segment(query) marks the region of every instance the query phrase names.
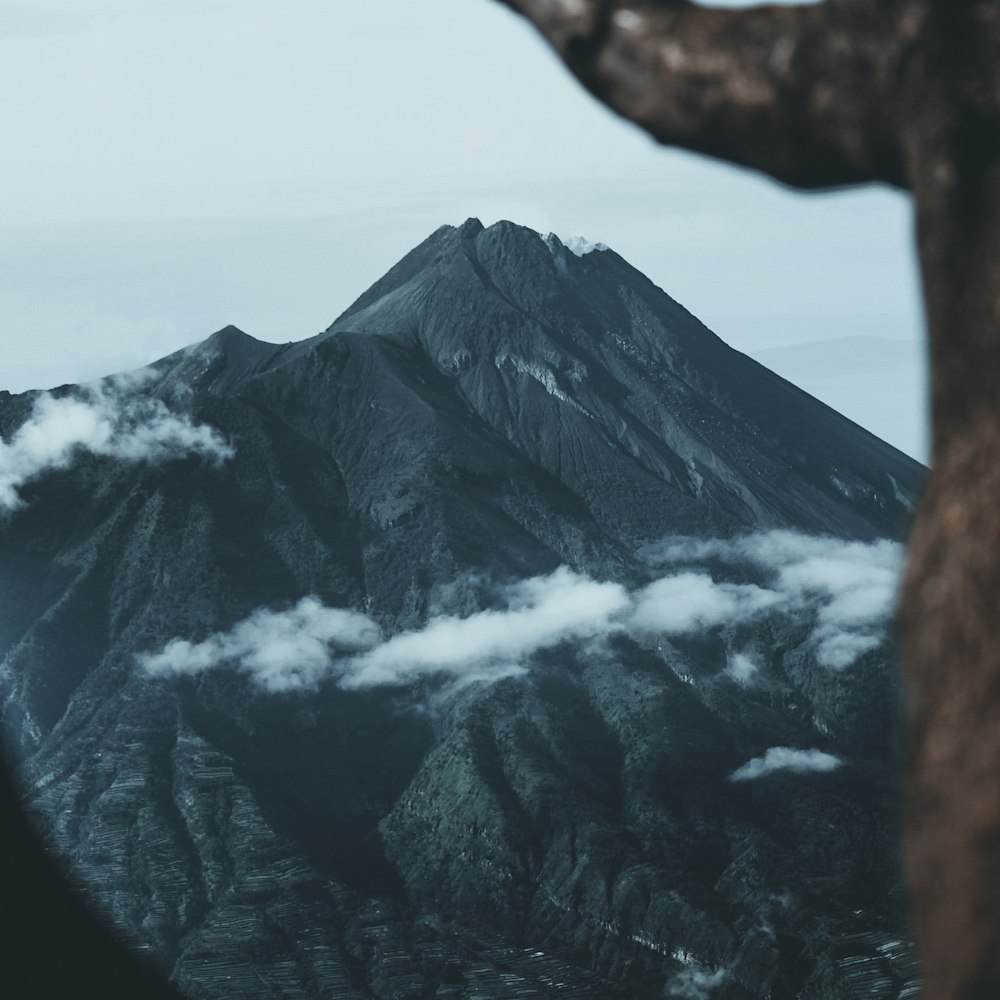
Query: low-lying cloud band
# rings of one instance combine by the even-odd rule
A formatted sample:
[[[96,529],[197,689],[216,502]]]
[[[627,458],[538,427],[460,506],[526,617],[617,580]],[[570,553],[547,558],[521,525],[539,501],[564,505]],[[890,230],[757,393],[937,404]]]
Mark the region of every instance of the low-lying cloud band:
[[[496,680],[525,672],[534,656],[564,643],[582,644],[619,634],[638,639],[696,634],[781,612],[809,616],[811,645],[820,666],[842,670],[879,643],[894,598],[901,560],[901,547],[891,542],[860,543],[771,531],[733,540],[673,539],[648,555],[662,566],[684,564],[632,593],[618,583],[597,581],[566,568],[507,587],[501,594],[500,605],[465,617],[436,614],[423,627],[384,638],[375,622],[358,611],[325,607],[318,599],[309,596],[287,611],[260,609],[231,629],[196,643],[177,637],[158,652],[139,657],[143,670],[154,675],[192,674],[225,666],[247,673],[260,687],[272,692],[312,689],[329,679],[348,689],[400,684],[437,674],[455,684]],[[704,569],[689,564],[709,558],[761,571],[767,585],[718,581]],[[740,684],[752,683],[760,664],[745,654],[735,654],[725,672]]]

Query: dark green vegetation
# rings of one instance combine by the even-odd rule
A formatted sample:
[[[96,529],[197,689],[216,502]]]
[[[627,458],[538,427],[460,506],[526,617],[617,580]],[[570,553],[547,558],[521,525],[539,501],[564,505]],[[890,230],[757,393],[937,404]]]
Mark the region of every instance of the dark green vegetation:
[[[494,586],[565,566],[635,588],[652,578],[640,547],[670,534],[724,537],[775,526],[865,540],[903,537],[924,469],[724,344],[612,251],[576,255],[508,222],[484,230],[475,221],[435,232],[318,338],[279,349],[230,328],[159,363],[144,388],[223,432],[237,455],[217,468],[197,458],[138,466],[90,455],[23,488],[27,507],[0,523],[0,645],[5,726],[33,814],[87,893],[194,998],[726,997],[902,998],[913,979],[897,871],[894,650],[886,643],[841,672],[816,664],[809,619],[777,614],[684,640],[613,638],[598,646],[560,647],[540,655],[527,676],[453,690],[431,681],[366,690],[267,695],[232,670],[172,679],[144,677],[134,657],[179,636],[197,641],[262,607],[286,607],[306,594],[372,615],[387,633],[423,625],[435,609],[465,615],[489,603]],[[846,760],[839,771],[729,782],[730,773],[775,745],[822,749]],[[742,685],[724,672],[729,654],[750,648],[761,658],[760,677]],[[31,398],[0,395],[0,428],[7,437],[29,413]]]

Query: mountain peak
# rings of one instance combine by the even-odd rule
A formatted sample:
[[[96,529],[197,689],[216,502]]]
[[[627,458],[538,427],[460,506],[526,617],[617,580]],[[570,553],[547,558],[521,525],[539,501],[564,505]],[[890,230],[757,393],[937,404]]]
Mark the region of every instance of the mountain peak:
[[[234,324],[228,324],[211,335],[209,339],[217,338],[220,339],[240,339],[257,340]]]
[[[230,323],[200,342],[191,345],[155,363],[165,383],[174,382],[193,388],[227,391],[245,379],[266,369],[288,348],[259,340]]]
[[[505,219],[499,220],[488,227],[483,228],[481,232],[476,234],[477,243],[507,242],[508,243],[545,241],[545,237],[539,232],[527,226]]]
[[[509,306],[533,312],[542,299],[578,294],[585,285],[595,283],[593,250],[607,250],[606,246],[574,237],[564,241],[553,233],[546,237],[534,229],[503,219],[485,228],[478,218],[470,218],[457,227],[443,226],[411,251],[351,305],[328,329],[370,329],[362,320],[378,302],[383,321],[387,302],[407,299],[409,313],[429,301],[430,289],[442,284],[454,289],[465,288],[462,294],[500,296]],[[608,252],[600,262],[608,285],[624,282],[650,285],[647,279],[616,254]],[[587,257],[588,271],[579,270],[575,261]],[[392,332],[383,327],[380,332]]]
[[[470,217],[460,226],[456,230],[457,235],[464,238],[473,238],[483,231],[484,227],[481,221],[475,217]]]
[[[210,335],[202,344],[228,351],[235,349],[246,349],[263,343],[233,324],[229,324]]]

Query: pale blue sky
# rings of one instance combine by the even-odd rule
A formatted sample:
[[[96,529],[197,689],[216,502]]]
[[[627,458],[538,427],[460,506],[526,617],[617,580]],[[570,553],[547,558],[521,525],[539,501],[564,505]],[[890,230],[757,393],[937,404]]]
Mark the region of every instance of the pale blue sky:
[[[921,330],[907,199],[879,188],[811,197],[787,192],[761,178],[679,152],[663,150],[595,104],[569,78],[527,26],[491,0],[369,0],[368,4],[296,0],[0,0],[0,130],[8,153],[0,165],[4,198],[0,213],[0,387],[21,389],[75,380],[146,362],[233,322],[264,340],[300,339],[321,329],[409,248],[442,223],[505,218],[564,236],[580,234],[610,244],[741,351],[852,336],[915,341]]]

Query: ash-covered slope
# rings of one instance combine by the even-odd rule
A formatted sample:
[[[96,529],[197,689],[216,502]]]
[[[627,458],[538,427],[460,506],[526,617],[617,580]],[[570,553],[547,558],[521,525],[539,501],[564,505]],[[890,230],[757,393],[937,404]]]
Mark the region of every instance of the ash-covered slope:
[[[280,348],[229,329],[155,364],[144,376],[41,398],[0,396],[11,504],[0,526],[0,685],[6,729],[34,813],[85,889],[193,997],[854,996],[901,997],[910,978],[893,851],[893,653],[880,622],[855,606],[872,595],[815,576],[832,558],[838,571],[901,538],[924,476],[922,467],[725,345],[611,250],[576,254],[519,226],[467,224],[435,232],[317,339]],[[382,628],[381,644],[356,656],[323,652],[300,600]],[[18,429],[72,412],[77,444],[53,458]],[[169,649],[182,675],[150,676],[136,656]],[[614,603],[603,615],[573,606],[577,594]],[[238,651],[286,626],[280,647]]]

